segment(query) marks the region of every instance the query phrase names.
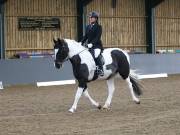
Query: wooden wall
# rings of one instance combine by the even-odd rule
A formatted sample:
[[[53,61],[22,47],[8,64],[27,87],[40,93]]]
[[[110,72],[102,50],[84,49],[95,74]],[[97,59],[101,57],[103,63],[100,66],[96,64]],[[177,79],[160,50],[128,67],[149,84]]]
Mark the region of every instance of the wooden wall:
[[[102,40],[104,45],[104,47],[119,47],[124,49],[128,49],[140,51],[146,51],[146,40],[145,19],[146,19],[145,12],[145,5],[144,0],[115,0],[117,1],[116,6],[115,8],[112,8],[112,0],[93,0],[87,7],[87,14],[91,11],[96,11],[100,13],[100,17],[99,21],[103,28]]]
[[[52,49],[53,42],[52,41],[53,37],[60,37],[76,39],[77,31],[77,26],[76,22],[77,18],[76,7],[76,1],[74,0],[7,0],[5,7],[5,41],[6,57],[10,57],[16,53],[18,52],[47,51]],[[28,16],[55,17],[59,17],[60,19],[61,25],[61,29],[59,30],[28,30],[21,31],[23,30],[18,30],[18,17],[22,17],[23,16]]]
[[[155,10],[156,14],[156,40],[157,50],[160,49],[174,49],[172,50],[180,49],[180,0],[165,0],[165,1],[161,3],[161,4],[157,6]]]
[[[18,52],[47,51],[51,51],[52,47],[52,41],[53,37],[77,39],[77,19],[76,4],[76,0],[7,0],[5,7],[5,41],[6,57],[10,57]],[[140,51],[146,51],[146,29],[145,22],[146,18],[145,13],[145,0],[116,0],[116,7],[112,9],[112,0],[92,0],[87,7],[87,14],[91,11],[96,11],[100,13],[100,23],[103,28],[102,40],[105,47],[119,47],[125,49]],[[180,0],[166,0],[157,6],[155,10],[156,34],[156,41],[157,49],[180,49]],[[59,17],[61,22],[61,30],[30,30],[26,31],[18,30],[18,18],[23,16]]]

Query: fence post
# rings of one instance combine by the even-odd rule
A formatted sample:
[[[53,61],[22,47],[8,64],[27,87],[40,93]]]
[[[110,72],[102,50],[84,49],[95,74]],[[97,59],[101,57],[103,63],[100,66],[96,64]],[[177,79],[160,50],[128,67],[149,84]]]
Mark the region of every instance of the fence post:
[[[5,50],[4,35],[4,5],[1,1],[0,3],[0,59],[4,59],[5,57]]]

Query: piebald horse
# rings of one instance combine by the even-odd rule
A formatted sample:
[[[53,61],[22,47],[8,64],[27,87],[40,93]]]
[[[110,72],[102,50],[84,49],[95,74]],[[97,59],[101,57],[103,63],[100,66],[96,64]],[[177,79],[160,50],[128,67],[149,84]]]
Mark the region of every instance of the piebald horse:
[[[72,64],[74,76],[78,82],[78,86],[73,105],[72,106],[68,111],[74,113],[76,110],[78,102],[81,96],[83,95],[89,99],[92,104],[93,105],[98,108],[101,109],[101,105],[97,102],[89,95],[88,90],[87,83],[96,80],[107,80],[108,92],[108,96],[103,107],[103,109],[109,109],[111,104],[111,102],[115,88],[114,83],[115,77],[120,78],[120,77],[126,81],[128,85],[133,101],[138,104],[140,103],[138,96],[140,96],[142,92],[139,84],[137,80],[131,75],[130,70],[130,59],[128,54],[124,51],[118,48],[108,48],[103,50],[102,55],[104,59],[104,63],[103,68],[104,72],[104,76],[98,76],[95,71],[96,67],[95,62],[91,54],[87,48],[81,45],[81,43],[74,41],[76,40],[64,39],[59,39],[55,40],[54,41],[54,55],[55,53],[54,59],[55,67],[59,69],[65,61],[70,60],[71,64]]]

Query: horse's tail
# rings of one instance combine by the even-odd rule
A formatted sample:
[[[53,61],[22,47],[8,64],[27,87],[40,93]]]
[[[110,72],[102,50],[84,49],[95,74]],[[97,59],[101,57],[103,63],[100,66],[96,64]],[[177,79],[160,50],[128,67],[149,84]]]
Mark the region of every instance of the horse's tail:
[[[142,89],[141,91],[142,86],[140,85],[138,81],[140,81],[131,74],[130,74],[129,78],[130,76],[130,81],[132,84],[133,90],[135,94],[139,96],[142,95]]]

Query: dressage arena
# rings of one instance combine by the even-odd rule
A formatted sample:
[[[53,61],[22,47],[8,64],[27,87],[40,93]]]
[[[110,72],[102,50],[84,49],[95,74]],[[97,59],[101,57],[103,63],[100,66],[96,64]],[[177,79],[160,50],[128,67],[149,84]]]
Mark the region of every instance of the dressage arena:
[[[0,135],[180,135],[180,61],[180,9],[180,0],[0,0]],[[132,100],[130,92],[126,83],[122,80],[115,80],[115,92],[112,100],[112,104],[110,110],[99,110],[90,104],[89,100],[82,96],[79,102],[75,113],[68,112],[73,103],[78,84],[38,87],[35,85],[39,83],[59,82],[74,79],[73,75],[71,63],[65,63],[61,70],[57,70],[54,66],[54,46],[53,39],[73,39],[77,41],[81,41],[86,27],[89,22],[89,12],[94,11],[99,12],[99,24],[102,25],[102,42],[104,48],[120,48],[130,53],[131,68],[134,72],[137,78],[141,78],[140,84],[143,86],[142,90],[143,94],[140,98],[141,104],[135,104]],[[88,91],[92,98],[98,102],[103,106],[108,94],[107,91],[107,86],[105,81],[95,81],[88,84]],[[165,77],[163,78],[143,79],[146,77]]]
[[[167,78],[147,79],[140,81],[144,88],[143,89],[143,94],[141,97],[141,102],[140,106],[132,102],[128,89],[125,82],[121,80],[116,80],[116,90],[113,98],[111,110],[99,110],[92,107],[87,99],[83,96],[80,100],[76,113],[72,114],[68,112],[69,107],[72,105],[75,92],[76,85],[57,86],[45,87],[37,87],[33,85],[10,86],[5,88],[5,90],[0,91],[0,135],[49,135],[111,135],[138,135],[142,134],[157,135],[176,135],[180,134],[180,83],[179,85],[180,75],[174,75]],[[89,83],[89,93],[98,101],[103,105],[106,98],[107,92],[106,84],[104,81]]]

